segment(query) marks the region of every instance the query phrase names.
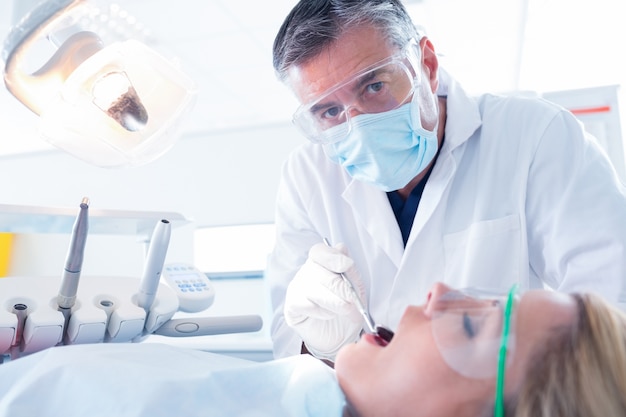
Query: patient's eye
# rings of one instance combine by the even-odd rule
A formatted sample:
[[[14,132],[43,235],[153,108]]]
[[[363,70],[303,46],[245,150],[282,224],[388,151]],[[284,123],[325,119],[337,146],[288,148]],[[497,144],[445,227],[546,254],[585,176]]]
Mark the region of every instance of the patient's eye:
[[[483,338],[497,338],[501,332],[502,320],[502,305],[497,301],[490,301],[489,306],[474,310],[470,308],[464,311],[462,315],[462,327],[465,335],[468,339]]]
[[[463,323],[463,328],[468,338],[472,339],[475,335],[475,330],[474,326],[472,322],[472,319],[469,314],[465,312],[462,317]]]

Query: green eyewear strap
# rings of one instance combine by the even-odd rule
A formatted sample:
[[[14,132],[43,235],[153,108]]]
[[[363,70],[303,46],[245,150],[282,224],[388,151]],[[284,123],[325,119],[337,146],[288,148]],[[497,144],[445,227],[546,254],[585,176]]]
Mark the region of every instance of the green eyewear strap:
[[[504,417],[505,413],[504,400],[504,389],[507,351],[510,328],[510,322],[514,298],[517,292],[518,287],[515,283],[509,292],[504,314],[504,319],[501,342],[498,358],[498,370],[496,384],[496,391],[494,411],[494,417]]]

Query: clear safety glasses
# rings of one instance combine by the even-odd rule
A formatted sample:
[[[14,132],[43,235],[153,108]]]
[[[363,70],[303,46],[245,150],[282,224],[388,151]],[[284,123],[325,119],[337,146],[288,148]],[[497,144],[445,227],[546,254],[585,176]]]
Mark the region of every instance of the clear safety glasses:
[[[431,326],[435,342],[448,366],[465,377],[478,379],[495,377],[506,368],[507,360],[511,359],[514,353],[515,341],[514,316],[518,299],[515,286],[508,295],[502,296],[478,289],[451,290],[435,300],[431,316]],[[496,359],[508,354],[501,362]],[[506,330],[506,340],[502,339]]]
[[[350,112],[353,108],[358,114],[369,113],[380,113],[396,109],[408,100],[419,83],[419,48],[416,41],[412,40],[399,54],[392,56],[369,67],[326,91],[313,101],[300,106],[293,116],[293,122],[311,142],[321,144],[333,143],[344,139],[351,132]]]

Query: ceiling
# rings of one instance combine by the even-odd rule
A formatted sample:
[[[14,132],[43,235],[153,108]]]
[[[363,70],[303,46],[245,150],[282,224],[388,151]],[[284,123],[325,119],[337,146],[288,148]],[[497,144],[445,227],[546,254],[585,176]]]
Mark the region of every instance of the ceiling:
[[[147,44],[178,64],[196,83],[198,89],[196,105],[182,123],[183,133],[209,135],[213,132],[279,123],[288,123],[297,103],[287,89],[275,79],[271,62],[271,48],[276,32],[296,0],[126,0],[118,2],[126,13],[143,27],[135,32]],[[520,65],[524,52],[523,44],[530,3],[550,3],[554,6],[567,0],[472,0],[404,0],[415,21],[424,25],[444,63],[470,90],[511,91],[520,87]],[[49,145],[38,138],[36,131],[38,118],[4,89],[0,87],[0,155],[49,149]],[[0,39],[4,38],[19,17],[39,0],[0,0]]]

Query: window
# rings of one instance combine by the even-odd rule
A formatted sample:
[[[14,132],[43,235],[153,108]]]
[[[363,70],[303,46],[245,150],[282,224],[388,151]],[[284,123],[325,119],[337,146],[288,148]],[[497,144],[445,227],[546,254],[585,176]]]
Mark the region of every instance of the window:
[[[196,229],[194,236],[194,263],[197,268],[208,273],[237,273],[248,271],[257,272],[264,270],[270,253],[274,244],[274,224],[252,224],[231,226],[207,227]]]

